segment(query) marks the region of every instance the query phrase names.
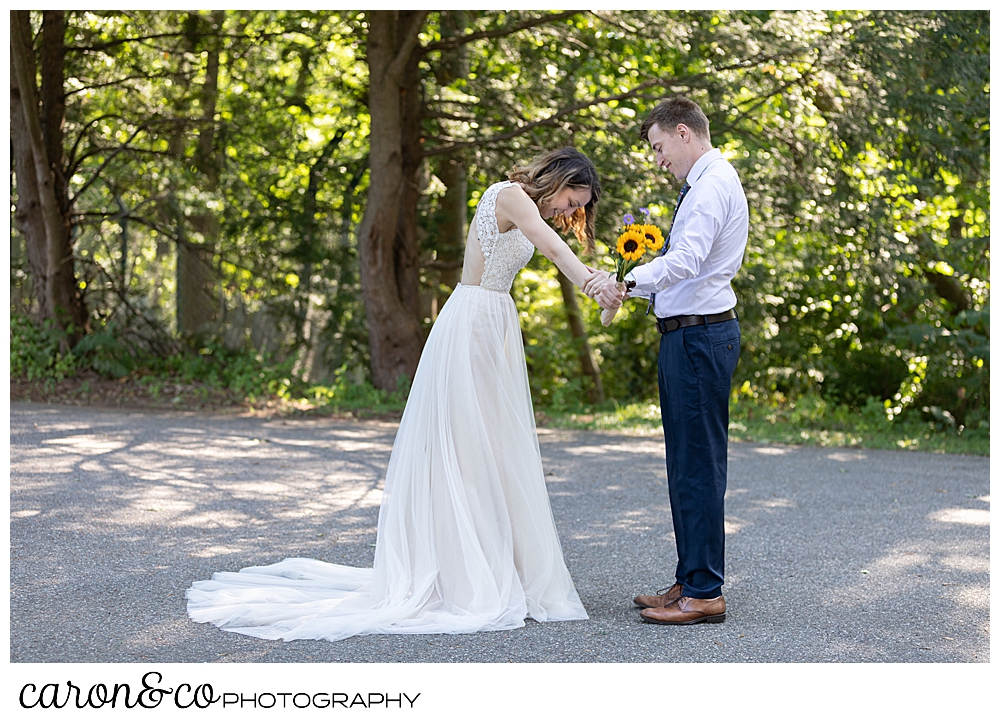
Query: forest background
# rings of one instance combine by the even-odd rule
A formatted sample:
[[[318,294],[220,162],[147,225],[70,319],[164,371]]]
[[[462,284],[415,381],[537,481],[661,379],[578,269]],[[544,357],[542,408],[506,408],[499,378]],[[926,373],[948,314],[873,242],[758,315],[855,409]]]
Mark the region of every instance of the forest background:
[[[192,407],[238,402],[262,409],[305,412],[399,411],[433,320],[460,277],[466,233],[481,192],[516,166],[547,150],[572,144],[594,160],[605,190],[598,211],[598,254],[585,260],[611,269],[608,251],[626,214],[648,206],[662,229],[668,225],[677,183],[655,166],[637,128],[659,99],[681,93],[699,102],[710,118],[713,141],[741,173],[751,212],[750,243],[735,286],[744,344],[733,387],[732,437],[989,453],[989,13],[985,11],[568,11],[329,11],[11,11],[11,398],[92,401],[104,394]],[[550,424],[627,428],[656,426],[656,332],[639,301],[630,302],[610,328],[599,325],[599,310],[538,253],[514,284],[536,412]]]

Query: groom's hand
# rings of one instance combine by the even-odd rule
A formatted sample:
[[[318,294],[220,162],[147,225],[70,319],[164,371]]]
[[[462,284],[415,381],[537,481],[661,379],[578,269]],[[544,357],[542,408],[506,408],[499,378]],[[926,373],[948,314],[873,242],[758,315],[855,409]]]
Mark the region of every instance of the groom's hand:
[[[613,284],[613,275],[609,272],[605,272],[599,271],[590,267],[587,267],[592,273],[591,277],[584,283],[582,289],[588,297],[595,299],[608,282]]]
[[[622,292],[612,278],[611,283],[607,283],[602,287],[594,298],[600,306],[606,309],[617,309],[621,306],[626,295]]]

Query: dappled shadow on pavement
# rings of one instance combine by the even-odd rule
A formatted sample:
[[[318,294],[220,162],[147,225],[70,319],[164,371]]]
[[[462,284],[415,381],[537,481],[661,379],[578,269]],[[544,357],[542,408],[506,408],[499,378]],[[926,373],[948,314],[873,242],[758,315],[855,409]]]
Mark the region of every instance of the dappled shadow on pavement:
[[[185,588],[217,571],[266,564],[296,555],[367,568],[372,563],[381,486],[396,427],[388,423],[317,420],[272,420],[15,405],[11,413],[11,660],[16,662],[235,661],[624,661],[988,661],[989,619],[989,459],[954,456],[741,444],[731,447],[727,518],[727,622],[722,626],[666,627],[640,624],[631,597],[670,584],[675,561],[661,438],[542,429],[539,434],[549,491],[566,558],[591,620],[572,623],[536,624],[511,632],[456,636],[366,636],[343,641],[261,641],[189,622],[184,609]]]

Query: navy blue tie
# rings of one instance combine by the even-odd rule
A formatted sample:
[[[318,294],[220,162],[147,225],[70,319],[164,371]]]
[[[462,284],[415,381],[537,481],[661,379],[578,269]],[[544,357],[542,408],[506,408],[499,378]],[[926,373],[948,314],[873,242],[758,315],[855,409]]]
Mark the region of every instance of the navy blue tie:
[[[666,254],[670,245],[670,236],[680,205],[691,187],[685,180],[680,190],[672,215],[670,227],[667,233],[664,245],[659,255],[662,256]],[[648,315],[653,306],[655,298],[655,293],[651,293],[649,303],[645,314]]]

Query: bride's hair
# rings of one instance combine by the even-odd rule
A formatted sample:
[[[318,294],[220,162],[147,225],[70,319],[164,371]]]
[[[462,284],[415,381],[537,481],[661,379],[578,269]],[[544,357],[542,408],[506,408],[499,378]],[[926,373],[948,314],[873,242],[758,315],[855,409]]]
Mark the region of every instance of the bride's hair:
[[[522,184],[525,192],[539,208],[545,206],[566,188],[585,188],[590,190],[591,199],[584,207],[576,209],[569,217],[559,215],[554,217],[553,222],[564,233],[571,229],[589,253],[594,253],[595,219],[595,208],[602,193],[596,168],[586,155],[570,146],[548,153],[533,160],[527,166],[516,168],[508,174],[509,180]]]

